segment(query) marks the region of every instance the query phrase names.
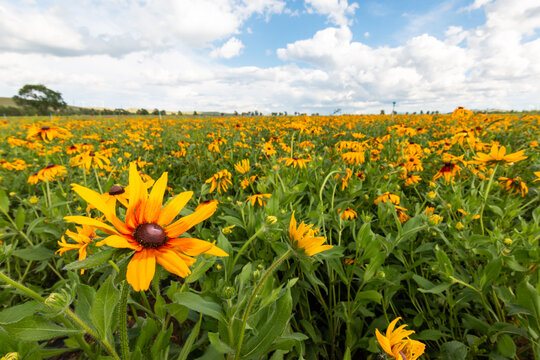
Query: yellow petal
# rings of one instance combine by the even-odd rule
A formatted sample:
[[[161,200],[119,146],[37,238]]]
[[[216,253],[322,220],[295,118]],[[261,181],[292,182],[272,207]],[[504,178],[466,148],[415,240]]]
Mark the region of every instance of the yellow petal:
[[[391,345],[389,339],[385,337],[380,333],[378,329],[376,329],[376,336],[379,343],[382,348],[387,354],[392,355],[393,355],[392,352]]]
[[[179,249],[183,253],[192,256],[196,256],[202,253],[218,256],[227,256],[229,255],[217,247],[212,243],[198,239],[192,238],[177,238],[168,240],[168,244],[173,247]]]
[[[67,216],[63,218],[65,221],[75,223],[82,225],[87,225],[95,227],[109,234],[119,234],[119,232],[114,228],[98,220],[91,218],[83,216]]]
[[[144,291],[148,289],[155,272],[155,264],[156,262],[155,251],[146,249],[136,252],[130,261],[127,268],[126,278],[129,284],[130,283],[135,291]]]
[[[90,189],[84,187],[77,184],[72,184],[72,189],[87,202],[103,213],[109,222],[111,222],[115,228],[122,233],[126,234],[131,232],[124,223],[117,218],[115,213],[115,209],[108,206],[100,194]]]
[[[184,217],[170,225],[165,228],[166,233],[169,238],[176,238],[180,235],[192,228],[195,225],[205,220],[214,214],[215,210],[216,212],[218,202],[215,200],[201,205],[196,209],[194,213]]]
[[[170,248],[162,247],[155,251],[157,262],[161,265],[168,271],[177,275],[184,278],[191,273],[189,268],[182,257],[174,250]]]
[[[174,197],[162,210],[157,221],[158,225],[163,226],[170,224],[191,198],[193,195],[193,191],[186,191],[188,192],[183,192]]]
[[[129,205],[126,212],[126,223],[133,228],[139,224],[136,213],[139,209],[139,207],[143,207],[146,200],[147,195],[147,191],[145,186],[137,170],[136,162],[130,163],[129,176],[129,199],[128,203]]]

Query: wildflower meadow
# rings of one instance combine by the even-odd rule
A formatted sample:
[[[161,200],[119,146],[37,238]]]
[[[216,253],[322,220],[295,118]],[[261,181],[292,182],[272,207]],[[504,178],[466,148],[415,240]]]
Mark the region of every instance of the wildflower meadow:
[[[152,116],[4,117],[0,124],[0,359],[197,359],[201,360],[360,359],[453,359],[540,359],[540,192],[539,115],[475,113],[460,107],[450,114],[305,116]]]

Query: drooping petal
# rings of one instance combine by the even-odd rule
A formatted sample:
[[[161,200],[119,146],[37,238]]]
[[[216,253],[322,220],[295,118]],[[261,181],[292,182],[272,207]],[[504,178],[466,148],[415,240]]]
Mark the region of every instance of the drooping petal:
[[[201,205],[196,209],[194,213],[184,217],[168,226],[165,228],[168,238],[176,238],[180,235],[192,228],[195,225],[205,220],[214,214],[215,210],[216,212],[218,202],[214,200],[207,203]]]
[[[118,236],[119,232],[116,229],[100,221],[95,219],[83,216],[68,216],[64,217],[64,221],[75,223],[82,225],[89,225],[97,228],[109,234],[117,234]]]
[[[101,194],[77,184],[72,184],[72,189],[87,202],[103,213],[108,221],[120,232],[126,234],[131,232],[123,222],[119,219],[117,217],[115,213],[115,208],[109,207],[102,197]]]
[[[155,254],[157,262],[161,265],[168,271],[177,275],[184,278],[190,274],[191,272],[188,266],[185,262],[183,258],[173,249],[165,247],[162,247],[155,250]]]
[[[168,175],[165,171],[160,178],[156,181],[152,189],[148,199],[145,204],[144,209],[140,209],[143,211],[143,223],[153,223],[157,222],[162,208],[163,197],[167,186]]]
[[[156,253],[153,249],[143,249],[143,250],[136,252],[130,261],[127,267],[126,279],[132,286],[135,291],[144,291],[148,289],[155,273]]]
[[[376,331],[376,336],[378,341],[382,348],[387,354],[392,355],[393,355],[390,342],[389,339],[381,334],[377,328]]]
[[[193,195],[193,191],[186,191],[188,192],[183,192],[175,196],[162,210],[157,221],[158,225],[163,226],[170,224],[191,198]]]

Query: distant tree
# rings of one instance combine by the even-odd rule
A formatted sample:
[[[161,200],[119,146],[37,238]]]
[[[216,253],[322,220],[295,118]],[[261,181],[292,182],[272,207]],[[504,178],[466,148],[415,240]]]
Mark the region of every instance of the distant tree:
[[[178,111],[177,114],[177,115],[182,116],[183,115],[182,111]]]
[[[149,112],[145,109],[142,108],[137,110],[136,115],[149,115]]]
[[[193,115],[198,115],[196,111],[193,111]]]
[[[52,90],[41,84],[32,85],[28,84],[22,87],[18,92],[18,95],[12,97],[16,104],[24,108],[35,110],[39,115],[47,115],[50,110],[57,111],[66,108],[67,106],[66,102],[62,99],[61,93]]]
[[[160,115],[160,110],[158,110],[157,108],[153,110],[151,114],[154,115]]]
[[[385,113],[384,109],[381,109],[380,113],[381,115],[385,115]]]

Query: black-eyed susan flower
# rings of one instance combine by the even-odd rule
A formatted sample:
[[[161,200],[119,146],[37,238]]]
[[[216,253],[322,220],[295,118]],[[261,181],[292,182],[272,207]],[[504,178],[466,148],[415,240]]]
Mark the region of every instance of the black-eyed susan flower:
[[[399,204],[400,202],[400,198],[398,195],[390,193],[391,192],[385,192],[385,193],[381,195],[374,200],[374,204],[376,205],[380,202],[386,203],[388,201],[395,205]]]
[[[73,167],[80,167],[86,169],[84,170],[88,170],[91,168],[96,168],[103,169],[105,166],[110,164],[110,159],[101,152],[95,152],[90,150],[82,153],[70,159],[70,165]]]
[[[340,210],[342,209],[338,209],[338,212],[340,212],[340,218],[344,220],[352,220],[358,217],[357,213],[354,210],[348,207],[348,208],[343,211]]]
[[[207,183],[211,183],[211,187],[209,193],[212,193],[217,187],[218,193],[224,192],[228,190],[228,186],[232,184],[232,183],[231,179],[232,175],[229,171],[225,169],[220,171],[216,173],[210,178],[205,181]]]
[[[87,255],[87,247],[97,236],[95,232],[96,228],[88,225],[82,225],[82,227],[76,227],[76,232],[74,232],[67,230],[65,234],[70,238],[76,242],[75,244],[71,243],[67,243],[64,236],[61,237],[61,241],[58,241],[58,245],[61,247],[55,252],[61,256],[65,252],[71,250],[78,250],[79,254],[78,260],[86,259]],[[81,269],[81,274],[84,274],[84,269]]]
[[[51,141],[55,138],[66,138],[72,136],[68,130],[56,126],[48,125],[35,125],[28,129],[27,139],[40,139],[40,138],[44,141]]]
[[[266,206],[266,202],[265,199],[269,199],[272,195],[267,193],[265,194],[258,193],[248,197],[246,201],[251,203],[252,206],[255,206],[256,203],[263,207]]]
[[[476,157],[473,158],[480,163],[489,165],[502,164],[507,165],[505,164],[514,163],[528,158],[524,154],[525,150],[521,150],[517,152],[509,154],[506,154],[506,149],[504,145],[499,148],[497,144],[494,144],[491,149],[489,154],[478,152]]]
[[[445,162],[444,164],[438,172],[434,175],[433,179],[434,181],[443,176],[446,182],[450,182],[456,175],[460,173],[461,168],[457,163],[451,162]]]
[[[58,165],[50,164],[45,167],[29,177],[27,182],[31,184],[36,184],[40,181],[45,182],[50,182],[63,175],[67,174],[67,170],[64,166]]]
[[[297,249],[304,249],[306,256],[312,256],[320,252],[333,248],[333,245],[323,245],[326,241],[326,237],[317,237],[313,228],[313,224],[307,225],[303,222],[298,226],[293,212],[290,222],[289,231],[290,238],[294,247]]]
[[[382,348],[388,355],[393,356],[395,360],[416,360],[425,352],[425,344],[415,340],[410,339],[409,336],[415,332],[412,330],[405,330],[406,325],[402,325],[396,329],[395,327],[397,323],[402,317],[398,317],[391,322],[388,327],[384,336],[376,328],[376,336],[379,343]]]
[[[285,166],[290,167],[288,166],[293,166],[295,169],[298,165],[299,169],[306,168],[306,164],[312,160],[310,159],[301,158],[294,156],[296,157],[284,158],[280,159],[280,160],[285,162]]]
[[[249,159],[245,159],[236,163],[234,166],[237,172],[238,172],[241,174],[246,174],[250,169],[250,163]]]
[[[520,193],[523,198],[528,192],[528,188],[525,183],[525,182],[522,181],[520,177],[514,178],[501,177],[498,179],[500,183],[506,190],[512,194],[516,194]]]
[[[217,201],[213,200],[199,205],[193,213],[172,222],[194,194],[190,191],[181,193],[168,202],[166,206],[162,206],[162,201],[167,185],[167,172],[163,174],[155,183],[149,195],[146,187],[137,170],[135,163],[131,163],[129,170],[129,199],[124,222],[116,216],[116,210],[108,206],[99,193],[79,185],[73,185],[73,190],[86,201],[103,213],[105,218],[111,225],[97,219],[81,216],[71,216],[65,217],[66,221],[80,224],[93,226],[110,235],[96,245],[106,245],[117,248],[126,248],[136,251],[128,264],[126,278],[135,291],[147,290],[154,275],[156,262],[168,271],[184,278],[191,273],[189,266],[196,262],[194,257],[202,253],[218,256],[229,256],[225,252],[217,247],[212,243],[189,237],[180,237],[195,225],[209,218],[217,210]]]
[[[242,179],[240,184],[244,190],[246,188],[256,180],[258,176],[256,175],[252,175],[252,176]]]

